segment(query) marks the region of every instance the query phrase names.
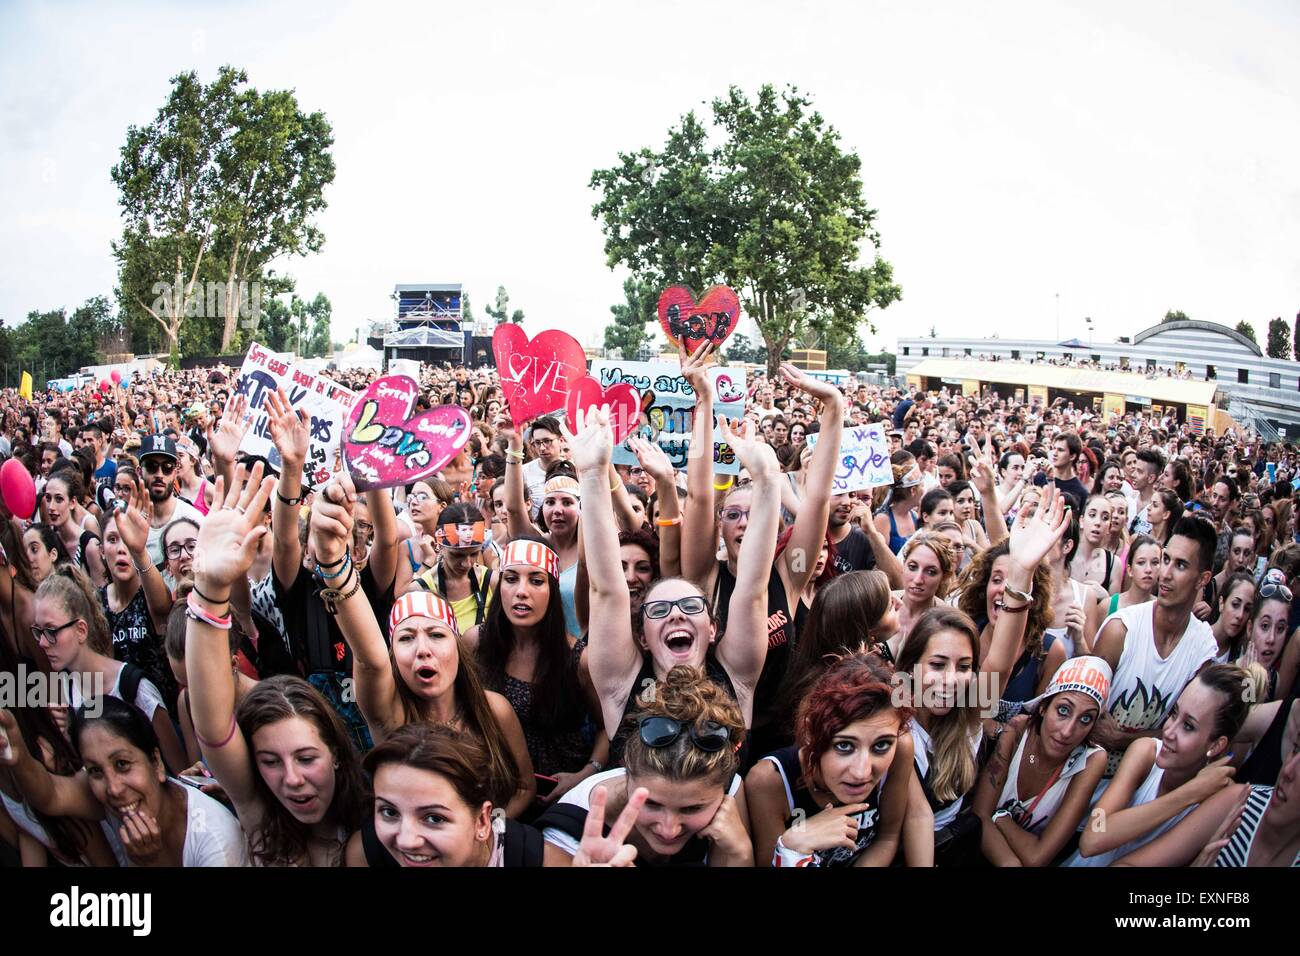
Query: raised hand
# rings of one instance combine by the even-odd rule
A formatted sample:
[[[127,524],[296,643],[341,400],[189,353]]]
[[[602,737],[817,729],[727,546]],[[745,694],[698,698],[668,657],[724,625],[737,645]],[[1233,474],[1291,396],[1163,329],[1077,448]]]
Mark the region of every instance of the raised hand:
[[[635,435],[629,437],[626,443],[628,447],[636,456],[641,466],[656,482],[674,483],[676,479],[676,472],[666,454],[657,443],[651,443]]]
[[[781,363],[780,368],[780,373],[783,379],[791,386],[810,395],[825,404],[836,402],[842,403],[843,396],[837,387],[829,382],[813,378],[806,373],[790,363]]]
[[[259,539],[270,532],[262,520],[263,511],[276,482],[273,477],[263,478],[263,465],[259,461],[250,472],[242,465],[237,468],[231,489],[224,489],[224,478],[217,477],[214,490],[214,506],[201,524],[193,565],[196,587],[215,600],[221,599],[240,576],[246,576],[256,554]]]
[[[971,474],[972,482],[982,496],[986,497],[995,493],[995,471],[991,439],[986,437],[984,445],[979,454],[967,456],[971,466]]]
[[[763,439],[761,433],[747,421],[739,420],[734,425],[726,420],[719,418],[719,426],[723,439],[735,452],[738,459],[753,480],[763,477],[774,477],[779,474],[779,463],[773,450]]]
[[[214,460],[230,462],[234,461],[240,444],[249,427],[249,423],[244,417],[247,407],[247,401],[245,395],[238,395],[228,403],[215,426],[210,426],[206,437]]]
[[[357,494],[349,474],[342,470],[330,482],[321,493],[317,495],[312,505],[309,534],[317,562],[324,565],[336,564],[345,556],[352,538],[355,505]]]
[[[576,867],[600,866],[625,867],[634,865],[637,851],[635,846],[626,845],[625,841],[649,795],[645,788],[638,788],[629,798],[625,807],[610,829],[609,836],[604,836],[604,820],[608,794],[605,786],[598,786],[592,793],[582,839],[571,864]]]
[[[145,554],[152,513],[152,502],[144,487],[143,478],[137,477],[128,500],[126,510],[118,512],[117,523],[119,534],[133,561],[137,555]]]
[[[689,356],[683,343],[679,342],[679,350],[681,373],[699,397],[712,399],[712,385],[709,373],[709,359],[716,349],[712,342],[704,342]]]
[[[268,414],[268,427],[273,442],[286,465],[295,465],[301,468],[308,452],[310,432],[308,417],[304,409],[294,410],[282,388],[278,388],[274,393],[268,392],[264,403]]]
[[[1048,484],[1044,490],[1039,505],[1032,517],[1022,524],[1018,521],[1011,531],[1010,554],[1013,561],[1032,574],[1054,544],[1062,538],[1068,526],[1068,507],[1064,495],[1053,485]]]
[[[593,471],[603,471],[607,469],[612,455],[613,437],[609,422],[609,405],[585,412],[581,408],[576,411],[573,432],[564,421],[560,423],[561,431],[567,443],[574,466],[583,474]]]

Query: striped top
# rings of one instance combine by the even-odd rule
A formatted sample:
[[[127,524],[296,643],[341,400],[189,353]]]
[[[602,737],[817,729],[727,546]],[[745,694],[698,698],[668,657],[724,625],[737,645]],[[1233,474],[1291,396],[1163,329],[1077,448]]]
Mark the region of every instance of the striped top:
[[[1215,861],[1215,867],[1246,867],[1253,841],[1263,815],[1273,796],[1274,787],[1268,786],[1252,785],[1240,822],[1227,843],[1220,851]],[[1300,867],[1300,851],[1291,862],[1291,868]]]

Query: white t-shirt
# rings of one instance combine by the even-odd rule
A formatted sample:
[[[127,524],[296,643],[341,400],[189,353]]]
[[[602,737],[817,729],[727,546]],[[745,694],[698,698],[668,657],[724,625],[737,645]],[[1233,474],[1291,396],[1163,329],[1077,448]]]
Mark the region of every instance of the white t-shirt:
[[[1155,600],[1118,610],[1103,621],[1099,633],[1114,619],[1121,619],[1127,631],[1124,646],[1110,686],[1106,707],[1121,729],[1128,731],[1145,731],[1158,726],[1183,688],[1206,662],[1211,662],[1218,653],[1218,646],[1209,624],[1191,615],[1186,629],[1168,658],[1160,657],[1155,647],[1154,634]],[[1111,752],[1106,777],[1113,776],[1123,753]]]
[[[158,688],[146,677],[141,678],[134,701],[125,701],[132,704],[138,709],[152,722],[156,710],[161,706],[166,712],[166,708]],[[71,680],[71,707],[75,710],[85,702],[82,693],[80,680]],[[119,668],[112,685],[107,691],[108,695],[123,700],[120,690],[121,675],[124,667]]]
[[[525,464],[522,468],[522,476],[525,482],[531,504],[530,508],[534,513],[540,508],[544,499],[545,475],[546,470],[539,459],[533,459]]]
[[[626,768],[617,768],[592,775],[583,780],[560,798],[559,804],[577,806],[589,811],[592,793],[597,786],[605,785],[608,791],[626,776]],[[561,830],[548,827],[542,832],[545,840],[563,850],[571,856],[577,853],[580,842]],[[728,794],[734,797],[742,785],[741,777],[737,773],[733,778]],[[613,819],[607,814],[606,824],[612,823]]]
[[[218,801],[200,791],[173,778],[169,778],[169,784],[181,787],[187,798],[187,824],[182,856],[182,867],[244,867],[250,865],[243,831],[236,817]],[[120,866],[130,866],[131,862],[125,851],[118,832],[121,822],[110,814],[104,822],[104,830]]]
[[[188,518],[201,525],[204,515],[183,499],[173,496],[175,506],[169,519],[162,527],[150,529],[147,540],[147,549],[151,560],[155,566],[163,565],[165,558],[162,548],[162,536],[166,525],[180,518]]]

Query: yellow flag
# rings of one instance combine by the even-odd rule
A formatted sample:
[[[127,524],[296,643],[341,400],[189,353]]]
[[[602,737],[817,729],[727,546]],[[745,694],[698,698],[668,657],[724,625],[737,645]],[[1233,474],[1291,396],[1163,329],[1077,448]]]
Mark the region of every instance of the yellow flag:
[[[24,399],[31,401],[33,385],[31,374],[25,371],[22,373],[19,391],[19,396]]]

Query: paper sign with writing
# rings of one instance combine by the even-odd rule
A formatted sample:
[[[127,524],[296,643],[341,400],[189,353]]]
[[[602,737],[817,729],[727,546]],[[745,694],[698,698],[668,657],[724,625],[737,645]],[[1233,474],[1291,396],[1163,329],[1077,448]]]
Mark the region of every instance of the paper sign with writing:
[[[503,323],[497,327],[493,335],[493,349],[503,393],[513,422],[518,428],[536,417],[564,409],[569,390],[575,382],[587,374],[586,357],[581,345],[567,333],[555,329],[543,331],[530,340],[521,327],[511,323]]]
[[[676,363],[599,360],[593,362],[590,374],[605,388],[625,381],[642,395],[643,418],[635,433],[648,440],[656,441],[677,470],[686,470],[696,399],[694,391],[682,375]],[[744,370],[727,367],[714,367],[709,370],[714,392],[714,416],[713,469],[715,473],[739,474],[740,466],[732,449],[724,442],[716,418],[738,419],[744,416],[746,386]],[[636,465],[638,460],[623,442],[614,448],[612,461],[616,464]]]
[[[358,491],[408,484],[429,476],[440,470],[465,447],[471,434],[472,421],[468,412],[459,406],[445,404],[414,414],[414,405],[420,393],[418,384],[407,375],[392,375],[375,380],[358,399],[349,417],[343,456]]]
[[[356,401],[355,393],[281,357],[257,344],[252,344],[246,356],[236,386],[236,393],[247,397],[246,417],[251,423],[240,445],[240,452],[267,459],[276,469],[282,468],[282,460],[271,439],[265,402],[266,394],[278,387],[283,388],[293,408],[306,410],[310,427],[308,452],[304,467],[303,481],[311,488],[319,488],[329,480],[340,451],[344,425]]]
[[[845,427],[840,446],[836,470],[832,483],[832,494],[844,494],[873,487],[892,484],[893,478],[885,426],[879,423],[861,426]],[[819,435],[811,432],[806,438],[809,448],[815,448]]]
[[[692,353],[706,340],[717,346],[726,340],[737,327],[740,316],[739,296],[730,288],[722,285],[711,286],[697,302],[688,286],[674,285],[664,290],[658,301],[657,310],[661,325],[670,343],[674,345],[684,344],[688,353]]]

